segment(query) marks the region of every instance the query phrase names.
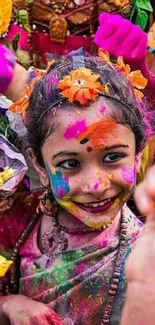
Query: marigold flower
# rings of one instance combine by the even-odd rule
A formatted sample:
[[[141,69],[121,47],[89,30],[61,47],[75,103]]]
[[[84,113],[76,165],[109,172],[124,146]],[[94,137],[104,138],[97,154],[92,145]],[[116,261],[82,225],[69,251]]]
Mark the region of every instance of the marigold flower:
[[[35,70],[34,72],[36,76],[32,81],[30,85],[27,84],[25,87],[24,91],[23,91],[19,100],[11,105],[9,108],[10,111],[20,114],[24,117],[25,117],[28,106],[28,101],[31,94],[37,81],[40,79],[43,74],[44,73],[40,70]]]
[[[135,96],[139,99],[142,99],[144,95],[140,90],[143,90],[146,86],[148,81],[142,74],[140,70],[135,71],[131,71],[131,69],[130,65],[124,63],[123,57],[121,57],[121,56],[117,58],[117,62],[116,63],[112,63],[110,60],[110,56],[108,52],[100,48],[98,51],[98,54],[99,56],[103,61],[104,62],[111,65],[119,71],[121,71],[130,81],[134,89]]]
[[[103,61],[104,62],[108,64],[112,64],[110,60],[110,56],[107,50],[106,52],[104,49],[100,48],[98,50],[98,55]]]
[[[83,105],[87,105],[90,99],[91,100],[95,100],[98,95],[102,91],[104,91],[104,88],[98,80],[100,76],[97,74],[93,73],[90,69],[84,68],[80,68],[76,70],[74,70],[68,75],[63,77],[63,79],[59,81],[58,85],[58,89],[62,90],[61,95],[66,98],[67,98],[70,103],[72,103],[76,101]]]

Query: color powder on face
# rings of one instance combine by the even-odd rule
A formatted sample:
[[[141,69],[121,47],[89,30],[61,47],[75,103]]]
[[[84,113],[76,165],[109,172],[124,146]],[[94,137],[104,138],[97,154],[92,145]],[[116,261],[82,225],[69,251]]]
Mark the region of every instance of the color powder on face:
[[[106,107],[105,106],[101,106],[99,111],[101,112],[99,113],[104,113],[106,109]]]
[[[61,200],[70,190],[68,179],[67,177],[63,177],[62,174],[60,170],[56,170],[55,168],[51,168],[51,170],[49,167],[47,168],[50,179],[50,180],[52,187],[53,193],[55,197]]]
[[[94,190],[97,190],[99,185],[97,182],[94,186]]]
[[[81,111],[79,110],[76,111],[77,115],[81,115]]]
[[[110,174],[107,174],[107,178],[110,180],[111,180],[115,177],[114,176],[112,173],[108,173]]]
[[[114,130],[117,125],[117,124],[115,121],[111,120],[102,120],[99,122],[95,123],[87,128],[87,130],[79,135],[78,138],[78,139],[80,142],[80,144],[83,139],[89,139],[95,149],[103,149],[105,146],[105,142],[109,134]]]
[[[123,167],[122,170],[122,175],[125,181],[130,185],[134,184],[136,179],[136,175],[135,168]]]
[[[87,129],[86,123],[85,120],[80,120],[82,121],[79,121],[72,125],[69,125],[67,129],[64,134],[65,139],[70,140],[68,139],[76,138],[82,133],[86,131]]]

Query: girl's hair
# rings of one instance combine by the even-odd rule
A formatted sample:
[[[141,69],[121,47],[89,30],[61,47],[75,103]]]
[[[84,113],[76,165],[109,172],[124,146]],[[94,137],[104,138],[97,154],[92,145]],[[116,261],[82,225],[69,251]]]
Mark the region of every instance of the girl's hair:
[[[100,75],[100,81],[104,86],[107,84],[111,94],[107,98],[103,93],[103,98],[109,106],[108,113],[112,119],[121,124],[129,127],[135,136],[136,146],[136,153],[143,147],[145,140],[145,126],[142,111],[137,108],[138,105],[131,85],[128,79],[124,76],[122,72],[117,71],[112,65],[103,63],[101,59],[97,57],[86,55],[88,54],[81,55],[81,52],[76,51],[65,58],[61,58],[57,60],[44,76],[44,77],[37,82],[29,100],[29,106],[27,112],[26,124],[28,131],[28,138],[29,144],[32,148],[37,159],[40,164],[43,165],[43,161],[41,153],[41,148],[45,140],[49,134],[49,113],[62,99],[60,92],[57,87],[57,82],[72,71],[82,66],[83,66]],[[62,104],[59,109],[66,108],[66,99]],[[77,108],[77,104],[72,104],[72,109]],[[84,108],[78,106],[79,110]]]

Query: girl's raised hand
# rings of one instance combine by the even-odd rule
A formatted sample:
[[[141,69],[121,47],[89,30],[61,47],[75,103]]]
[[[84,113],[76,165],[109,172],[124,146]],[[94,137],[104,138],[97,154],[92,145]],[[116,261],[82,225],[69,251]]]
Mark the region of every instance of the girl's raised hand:
[[[155,165],[147,173],[145,181],[139,185],[135,196],[138,208],[143,214],[147,216],[147,220],[145,228],[143,233],[141,237],[138,241],[134,250],[131,254],[128,260],[126,267],[126,273],[128,284],[126,300],[125,306],[123,311],[123,315],[121,325],[154,325],[155,323],[155,254]]]
[[[55,325],[63,325],[63,322],[61,321],[59,317],[53,310],[43,303],[37,302],[25,296],[21,295],[14,295],[16,296],[11,296],[2,304],[1,309],[0,321],[0,325]]]
[[[95,35],[94,41],[97,46],[100,47],[109,52],[109,54],[113,57],[123,56],[125,62],[132,64],[137,64],[135,63],[145,59],[147,51],[147,35],[141,30],[139,26],[132,24],[129,20],[125,19],[119,15],[114,15],[106,13],[101,13],[99,17],[99,23],[100,25]]]

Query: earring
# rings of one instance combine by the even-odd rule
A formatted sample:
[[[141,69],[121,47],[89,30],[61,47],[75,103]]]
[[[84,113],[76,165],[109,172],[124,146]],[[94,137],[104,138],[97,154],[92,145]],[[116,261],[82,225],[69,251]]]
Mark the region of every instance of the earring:
[[[58,207],[57,202],[56,202],[52,193],[53,192],[47,189],[46,190],[39,198],[40,200],[39,204],[39,208],[43,214],[45,214],[49,216],[54,217],[57,215]]]

